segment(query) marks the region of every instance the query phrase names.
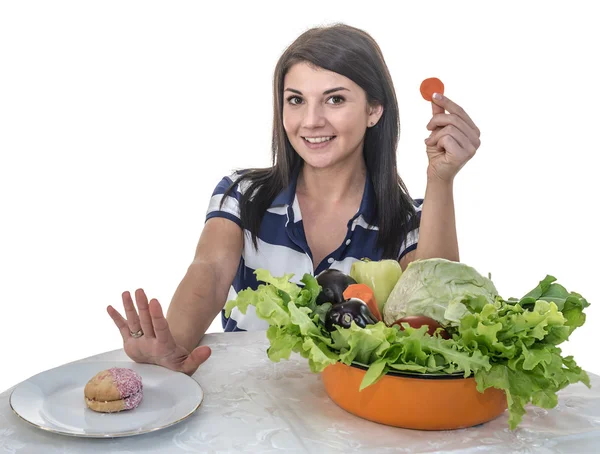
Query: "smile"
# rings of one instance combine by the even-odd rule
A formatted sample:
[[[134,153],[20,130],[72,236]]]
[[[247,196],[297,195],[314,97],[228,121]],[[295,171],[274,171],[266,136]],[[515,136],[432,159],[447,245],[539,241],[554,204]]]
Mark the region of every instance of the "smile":
[[[322,136],[320,137],[302,137],[304,145],[309,149],[314,150],[320,150],[328,147],[332,143],[336,136]]]
[[[320,143],[327,142],[335,138],[337,136],[324,136],[322,137],[303,137],[304,140],[312,144],[318,144]]]

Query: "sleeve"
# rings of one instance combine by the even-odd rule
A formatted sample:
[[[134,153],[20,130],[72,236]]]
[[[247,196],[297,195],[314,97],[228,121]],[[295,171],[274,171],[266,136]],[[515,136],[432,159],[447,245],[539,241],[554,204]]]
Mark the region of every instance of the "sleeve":
[[[419,230],[422,208],[423,203],[423,199],[415,199],[413,202],[416,213],[415,214],[416,217],[413,226],[414,228],[408,232],[405,240],[401,244],[399,252],[398,261],[402,259],[405,255],[412,251],[416,249],[418,243],[419,235]]]
[[[214,190],[207,210],[206,221],[217,217],[229,219],[242,227],[239,202],[241,195],[237,184],[226,196],[224,195],[228,188],[232,185],[234,180],[238,178],[240,174],[232,174],[234,175],[224,177],[219,183]]]

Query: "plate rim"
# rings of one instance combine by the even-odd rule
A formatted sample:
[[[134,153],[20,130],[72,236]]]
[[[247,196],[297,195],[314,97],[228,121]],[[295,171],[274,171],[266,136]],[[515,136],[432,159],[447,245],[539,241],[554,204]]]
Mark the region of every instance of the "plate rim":
[[[120,360],[113,361],[101,360],[93,360],[91,361],[82,361],[82,364],[95,362],[110,363],[129,362],[144,365],[157,367],[165,369],[175,373],[182,374],[192,380],[201,391],[202,397],[196,406],[184,416],[176,420],[162,426],[140,431],[140,430],[133,431],[98,434],[87,434],[64,431],[35,423],[27,419],[17,412],[13,405],[12,399],[15,391],[22,385],[37,376],[45,373],[65,366],[78,364],[77,361],[61,365],[35,374],[16,385],[14,387],[9,396],[9,405],[12,411],[19,419],[36,428],[51,433],[79,438],[93,438],[98,439],[119,438],[146,434],[161,430],[177,424],[188,418],[192,415],[200,408],[204,401],[206,394],[202,387],[193,377],[181,372],[168,369],[158,365],[142,363],[135,363],[134,361]]]

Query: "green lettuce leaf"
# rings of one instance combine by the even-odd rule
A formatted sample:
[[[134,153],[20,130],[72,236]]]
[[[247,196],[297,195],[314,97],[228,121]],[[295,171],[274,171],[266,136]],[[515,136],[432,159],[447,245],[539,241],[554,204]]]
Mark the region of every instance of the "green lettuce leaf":
[[[267,350],[267,352],[269,359],[274,362],[278,362],[282,359],[289,359],[292,352],[299,352],[303,343],[304,339],[300,332],[299,328],[293,325],[282,326],[272,325],[267,329],[267,337],[271,344]]]
[[[268,270],[258,269],[255,273],[257,280],[270,284],[277,289],[282,291],[289,295],[290,298],[295,298],[300,293],[301,289],[295,284],[289,281],[295,275],[291,274],[286,274],[281,277],[273,277]]]

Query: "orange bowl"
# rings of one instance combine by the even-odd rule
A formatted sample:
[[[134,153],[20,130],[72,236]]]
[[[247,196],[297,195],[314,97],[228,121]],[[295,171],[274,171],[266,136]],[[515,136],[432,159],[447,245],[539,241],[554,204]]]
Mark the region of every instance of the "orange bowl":
[[[502,414],[508,406],[504,391],[489,387],[484,393],[479,393],[476,388],[476,383],[473,377],[463,378],[463,375],[427,376],[391,371],[374,384],[359,392],[360,384],[366,372],[366,368],[358,365],[348,366],[340,362],[326,368],[321,374],[326,391],[332,400],[343,409],[362,418],[388,425],[405,428],[427,430],[441,430],[466,428],[492,420]]]

